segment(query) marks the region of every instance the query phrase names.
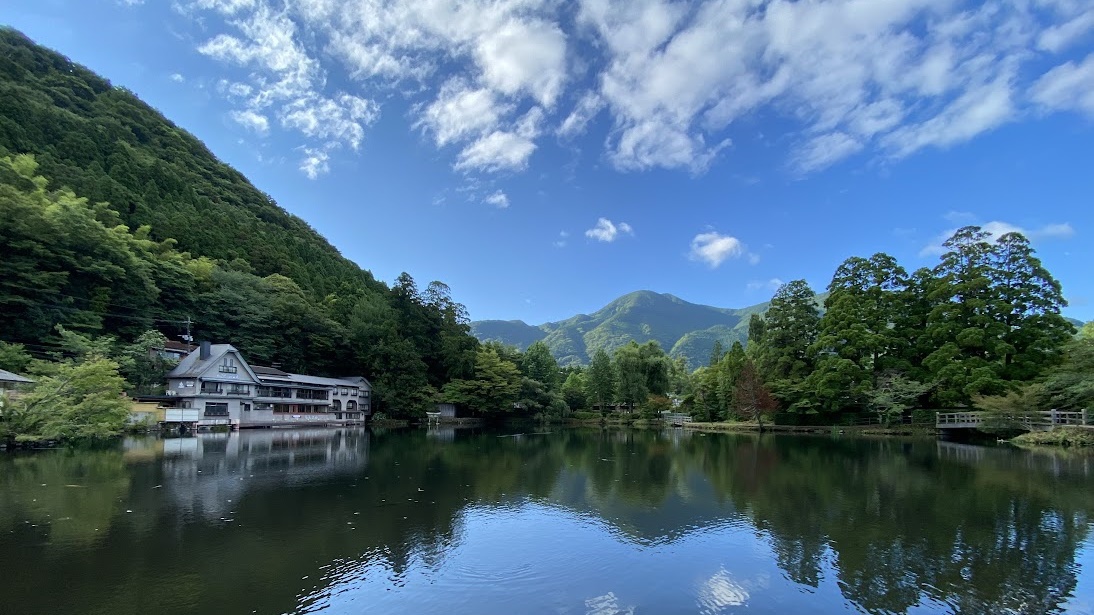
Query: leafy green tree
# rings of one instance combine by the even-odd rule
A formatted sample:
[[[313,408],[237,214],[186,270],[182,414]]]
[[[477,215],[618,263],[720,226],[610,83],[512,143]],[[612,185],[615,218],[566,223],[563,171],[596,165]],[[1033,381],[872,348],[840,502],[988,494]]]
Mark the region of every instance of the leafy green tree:
[[[590,402],[598,405],[602,413],[606,413],[608,405],[614,402],[616,398],[616,378],[612,360],[601,347],[594,355],[589,366],[587,377],[587,396]]]
[[[126,425],[130,405],[123,393],[125,382],[118,372],[118,363],[102,357],[93,356],[74,362],[38,363],[40,374],[30,391],[5,408],[5,421],[0,424],[0,429],[8,430],[7,438],[23,442],[45,441],[65,441],[108,438],[119,435]]]
[[[639,352],[646,378],[646,388],[650,394],[664,396],[669,392],[671,386],[670,373],[672,366],[672,362],[656,340],[651,340],[639,346]]]
[[[533,343],[525,350],[520,364],[522,373],[527,377],[542,383],[550,391],[556,390],[560,373],[558,365],[549,348],[542,340]]]
[[[757,366],[767,379],[786,379],[798,382],[810,373],[813,364],[810,350],[817,338],[820,316],[816,304],[816,295],[804,280],[795,280],[780,287],[771,301],[771,305],[764,319],[761,349]]]
[[[509,361],[501,358],[493,348],[483,346],[478,350],[476,357],[474,375],[472,379],[457,379],[446,384],[442,392],[442,398],[448,402],[458,404],[488,416],[497,416],[511,413],[522,392],[522,376],[516,365]]]
[[[588,387],[586,378],[584,373],[580,371],[571,371],[562,385],[561,389],[561,393],[567,405],[572,412],[586,408],[588,404],[587,391]]]
[[[633,342],[616,350],[614,358],[614,365],[618,383],[618,396],[620,401],[627,404],[629,409],[633,410],[636,405],[644,403],[649,394],[646,365],[643,359],[641,349],[638,344]]]
[[[866,395],[866,407],[877,415],[881,423],[888,425],[895,419],[900,418],[905,411],[915,406],[917,400],[931,389],[931,385],[918,382],[909,379],[898,373],[886,373],[877,378],[876,384]]]
[[[1094,412],[1094,321],[1085,325],[1078,336],[1067,344],[1064,349],[1065,358],[1061,365],[1051,371],[1044,383],[1044,405],[1049,409],[1075,411],[1086,409]]]
[[[766,329],[766,322],[760,314],[752,313],[749,319],[747,337],[747,350],[751,353],[758,352],[762,343]]]
[[[1001,395],[983,396],[975,396],[972,401],[975,408],[983,412],[983,421],[979,430],[989,433],[1002,434],[1028,430],[1027,424],[1039,407],[1040,401],[1043,397],[1043,386],[1033,382],[1017,389],[1012,389]]]
[[[26,352],[24,344],[13,344],[0,341],[0,368],[15,373],[24,373],[32,361],[32,357]]]

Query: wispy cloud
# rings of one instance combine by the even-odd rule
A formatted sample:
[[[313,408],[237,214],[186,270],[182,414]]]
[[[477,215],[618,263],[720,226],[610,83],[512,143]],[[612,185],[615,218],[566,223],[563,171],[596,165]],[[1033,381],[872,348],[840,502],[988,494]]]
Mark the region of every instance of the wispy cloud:
[[[559,232],[557,239],[553,243],[554,247],[559,248],[563,248],[567,246],[569,235],[567,231],[564,230]]]
[[[743,243],[735,237],[724,235],[714,231],[697,234],[692,240],[690,246],[689,259],[704,262],[712,268],[720,266],[726,259],[739,257],[746,252]]]
[[[315,180],[320,176],[329,172],[329,154],[324,151],[304,147],[302,150],[304,155],[299,166],[300,170],[310,179]]]
[[[497,190],[485,198],[485,203],[490,205],[499,209],[505,209],[509,207],[510,203],[508,196],[502,190]]]
[[[773,292],[775,291],[785,283],[782,280],[776,277],[765,281],[758,280],[754,280],[747,283],[746,288],[749,291],[767,290]]]
[[[618,236],[622,234],[633,235],[633,229],[628,223],[624,222],[614,223],[610,220],[604,217],[599,218],[595,226],[585,231],[585,236],[598,241],[609,243],[615,241]]]
[[[571,4],[544,0],[469,0],[455,4],[430,0],[313,0],[291,3],[269,0],[177,0],[181,14],[200,21],[207,37],[197,47],[205,56],[245,70],[248,93],[224,94],[237,108],[258,113],[300,135],[302,145],[330,152],[360,148],[380,113],[381,102],[398,95],[409,100],[413,123],[440,148],[452,147],[453,167],[463,173],[517,172],[527,168],[545,138],[572,139],[589,131],[592,118],[603,113],[605,160],[622,171],[667,168],[702,173],[732,144],[728,137],[734,125],[760,113],[785,120],[789,170],[811,174],[855,156],[895,160],[926,149],[953,147],[1037,111],[1094,113],[1094,55],[1068,62],[1058,54],[1076,48],[1094,28],[1094,8],[1077,0],[976,3],[966,0],[817,0],[809,2],[701,0],[690,4],[669,0],[582,0]],[[351,85],[327,78],[333,72],[351,76]]]
[[[176,83],[184,83],[186,80],[182,74],[178,73],[174,73],[169,76],[170,80]]]
[[[249,109],[242,110],[234,110],[229,113],[229,117],[238,124],[260,135],[266,135],[269,131],[269,123],[267,118],[261,114]]]
[[[1074,228],[1068,223],[1054,223],[1035,228],[1029,229],[1003,221],[990,221],[979,225],[983,231],[989,234],[991,239],[996,239],[1008,233],[1015,232],[1020,233],[1032,241],[1069,238],[1075,234]],[[942,244],[954,234],[958,229],[952,228],[934,237],[932,241],[920,250],[920,256],[928,256],[945,254],[946,249]]]

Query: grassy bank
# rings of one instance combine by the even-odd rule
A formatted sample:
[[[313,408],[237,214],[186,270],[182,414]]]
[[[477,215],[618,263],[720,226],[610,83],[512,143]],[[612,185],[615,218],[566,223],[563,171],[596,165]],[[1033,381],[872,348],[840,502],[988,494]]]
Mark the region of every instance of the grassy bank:
[[[773,425],[764,424],[764,432],[785,433],[870,435],[912,436],[924,436],[935,435],[936,431],[932,426],[907,425],[887,427],[877,425],[865,426],[807,426]],[[682,425],[686,429],[705,432],[758,432],[759,428],[755,423],[725,422],[693,422]]]
[[[1075,447],[1094,447],[1094,427],[1062,426],[1049,431],[1033,432],[1020,435],[1010,441],[1018,446],[1052,446]]]

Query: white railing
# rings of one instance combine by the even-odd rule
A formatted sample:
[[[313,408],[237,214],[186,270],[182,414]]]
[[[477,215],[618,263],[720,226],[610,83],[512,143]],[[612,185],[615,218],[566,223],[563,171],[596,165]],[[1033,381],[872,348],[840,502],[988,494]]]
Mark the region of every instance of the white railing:
[[[1090,424],[1087,410],[1077,411],[1068,411],[1051,410],[1047,411],[1036,411],[1014,415],[1012,419],[1028,429],[1045,429],[1062,425],[1082,426]],[[961,412],[939,412],[936,416],[936,428],[977,428],[984,423],[986,416],[990,418],[990,413],[979,411],[965,411]]]

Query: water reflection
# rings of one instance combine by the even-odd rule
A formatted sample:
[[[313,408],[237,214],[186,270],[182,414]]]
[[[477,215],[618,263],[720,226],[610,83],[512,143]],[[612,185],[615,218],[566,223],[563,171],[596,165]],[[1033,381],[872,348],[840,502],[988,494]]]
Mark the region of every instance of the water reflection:
[[[0,592],[14,612],[354,612],[581,613],[674,612],[844,612],[852,607],[869,612],[1047,613],[1087,608],[1094,574],[1076,565],[1078,550],[1090,547],[1092,459],[931,441],[863,440],[578,430],[521,436],[444,428],[375,435],[361,429],[269,430],[168,439],[135,438],[112,450],[66,451],[0,456],[0,553],[20,556],[0,558]]]

